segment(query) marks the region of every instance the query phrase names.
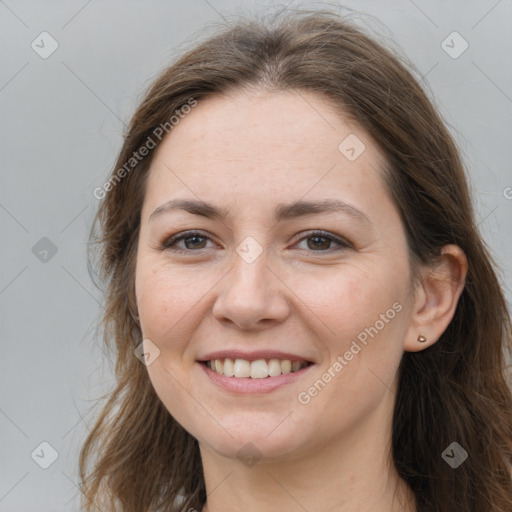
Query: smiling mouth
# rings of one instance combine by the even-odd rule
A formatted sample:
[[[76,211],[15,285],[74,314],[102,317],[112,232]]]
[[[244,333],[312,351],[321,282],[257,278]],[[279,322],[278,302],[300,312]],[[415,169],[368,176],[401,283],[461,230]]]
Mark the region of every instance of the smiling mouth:
[[[286,359],[261,359],[250,361],[242,359],[235,359],[225,358],[223,359],[216,359],[203,362],[207,367],[218,374],[228,377],[240,378],[263,379],[287,374],[296,372],[314,363],[303,360],[297,360],[293,361]]]

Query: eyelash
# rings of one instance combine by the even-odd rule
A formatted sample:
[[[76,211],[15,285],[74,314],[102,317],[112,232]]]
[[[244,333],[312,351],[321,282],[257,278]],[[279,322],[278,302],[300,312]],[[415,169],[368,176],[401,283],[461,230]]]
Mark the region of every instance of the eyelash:
[[[187,231],[189,232],[179,233],[168,238],[162,243],[160,249],[173,251],[173,252],[185,254],[186,253],[199,252],[207,249],[203,248],[197,250],[189,249],[179,249],[174,246],[180,241],[191,238],[198,237],[210,240],[212,239],[202,232],[196,231]],[[339,245],[340,248],[349,249],[354,247],[349,242],[341,238],[335,236],[327,232],[321,231],[310,231],[296,243],[299,243],[310,238],[325,238]],[[312,250],[307,252],[323,253],[332,252],[329,248],[328,250],[324,250],[316,251]]]

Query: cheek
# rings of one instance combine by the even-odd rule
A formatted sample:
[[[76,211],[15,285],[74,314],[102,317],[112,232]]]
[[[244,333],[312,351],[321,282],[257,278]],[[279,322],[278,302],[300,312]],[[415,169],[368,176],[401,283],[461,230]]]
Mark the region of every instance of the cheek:
[[[180,272],[169,268],[164,264],[158,264],[143,260],[137,265],[136,284],[136,292],[138,309],[144,337],[152,340],[159,346],[160,350],[179,350],[183,334],[180,330],[187,323],[182,321],[190,313],[201,297],[201,290],[196,287],[197,282],[183,275],[187,272]]]
[[[321,331],[328,339],[332,337],[333,348],[341,348],[347,342],[377,323],[378,333],[390,333],[392,324],[400,323],[395,320],[401,316],[397,309],[404,309],[408,289],[406,271],[400,276],[380,259],[368,257],[367,261],[358,265],[349,265],[334,272],[327,268],[325,278],[318,276],[314,278],[305,275],[295,283],[295,290],[299,296],[315,314],[310,318],[320,320]],[[399,304],[393,308],[394,303]]]
[[[148,374],[156,393],[167,409],[180,424],[189,426],[191,417],[200,417],[204,412],[196,404],[185,390],[190,388],[188,373],[194,363],[185,356],[194,328],[192,324],[194,310],[205,291],[198,288],[200,284],[189,272],[182,269],[171,268],[164,263],[154,261],[149,257],[139,259],[136,272],[136,295],[143,337],[155,343],[160,351],[158,357],[147,368]],[[188,408],[182,405],[188,403]]]
[[[350,407],[360,407],[367,399],[371,401],[386,392],[394,378],[403,353],[404,337],[408,326],[407,271],[399,275],[381,263],[349,268],[339,273],[336,278],[322,281],[322,286],[315,284],[302,290],[299,295],[305,297],[309,295],[308,306],[315,315],[308,315],[316,323],[309,328],[317,333],[326,352],[322,367],[329,390],[324,398],[331,394],[336,401],[340,400]]]

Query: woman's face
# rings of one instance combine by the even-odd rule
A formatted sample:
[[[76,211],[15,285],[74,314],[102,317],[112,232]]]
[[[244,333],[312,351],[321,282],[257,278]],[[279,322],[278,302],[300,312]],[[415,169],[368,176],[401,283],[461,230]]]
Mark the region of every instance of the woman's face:
[[[230,95],[201,100],[163,142],[153,160],[142,212],[136,271],[136,295],[146,351],[150,353],[147,371],[158,396],[175,419],[198,440],[203,448],[231,458],[252,451],[256,456],[293,458],[364,431],[365,437],[389,434],[397,372],[406,338],[415,335],[410,324],[413,297],[405,234],[398,213],[387,192],[381,174],[384,157],[365,131],[336,114],[330,103],[315,94],[303,92],[253,93],[238,91]]]

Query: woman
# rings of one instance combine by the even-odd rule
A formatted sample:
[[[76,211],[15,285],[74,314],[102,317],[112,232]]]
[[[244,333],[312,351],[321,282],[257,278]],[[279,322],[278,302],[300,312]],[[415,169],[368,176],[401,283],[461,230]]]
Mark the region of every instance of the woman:
[[[332,13],[304,13],[279,17],[271,27],[259,22],[241,22],[192,49],[157,78],[131,120],[116,166],[99,194],[103,199],[97,218],[102,277],[108,284],[105,316],[106,340],[115,342],[117,384],[83,447],[79,462],[86,510],[155,511],[286,510],[503,512],[512,510],[512,397],[505,378],[505,352],[511,349],[511,323],[491,259],[479,235],[461,161],[449,132],[410,72],[390,52]]]

